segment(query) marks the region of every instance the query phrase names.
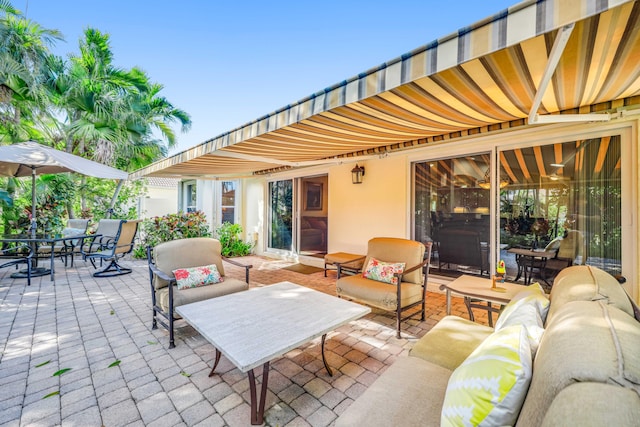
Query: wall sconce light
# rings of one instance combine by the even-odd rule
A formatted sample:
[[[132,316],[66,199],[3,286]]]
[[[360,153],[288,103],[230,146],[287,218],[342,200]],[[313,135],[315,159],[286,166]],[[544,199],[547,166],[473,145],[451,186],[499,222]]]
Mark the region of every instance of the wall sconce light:
[[[365,170],[364,166],[360,167],[357,163],[356,166],[351,170],[352,176],[352,183],[355,184],[361,184],[363,179],[363,177],[365,174]]]

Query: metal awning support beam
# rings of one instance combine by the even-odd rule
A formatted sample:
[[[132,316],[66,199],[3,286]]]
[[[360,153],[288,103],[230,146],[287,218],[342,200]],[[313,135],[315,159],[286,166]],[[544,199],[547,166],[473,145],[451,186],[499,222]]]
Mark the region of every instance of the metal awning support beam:
[[[528,117],[528,124],[535,124],[574,122],[608,121],[612,118],[609,113],[601,114],[575,114],[549,115],[541,116],[537,114],[544,95],[561,58],[576,23],[571,23],[559,29],[549,56],[549,58],[543,74]]]

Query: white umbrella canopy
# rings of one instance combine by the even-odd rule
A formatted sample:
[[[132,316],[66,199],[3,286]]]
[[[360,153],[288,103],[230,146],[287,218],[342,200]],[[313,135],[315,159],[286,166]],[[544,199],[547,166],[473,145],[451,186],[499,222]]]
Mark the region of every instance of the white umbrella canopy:
[[[33,141],[29,141],[0,147],[0,176],[8,176],[15,177],[32,176],[32,232],[35,232],[36,216],[35,187],[35,176],[41,174],[52,174],[68,172],[75,172],[94,177],[109,179],[128,179],[128,173],[78,156],[43,145]]]
[[[75,172],[94,177],[113,179],[127,179],[129,173],[78,156],[43,145],[33,141],[29,141],[0,147],[0,175],[16,177],[31,176],[35,170],[37,174],[51,174],[67,172]]]

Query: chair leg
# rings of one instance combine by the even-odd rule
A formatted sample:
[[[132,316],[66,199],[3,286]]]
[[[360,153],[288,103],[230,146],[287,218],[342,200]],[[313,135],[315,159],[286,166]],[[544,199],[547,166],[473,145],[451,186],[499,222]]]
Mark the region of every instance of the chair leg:
[[[110,277],[120,275],[128,274],[132,272],[132,268],[126,268],[119,265],[115,259],[111,259],[110,263],[104,268],[98,271],[93,274],[94,277]]]
[[[155,308],[151,311],[153,312],[152,319],[152,329],[157,329],[157,323],[156,312]]]
[[[397,332],[396,336],[399,340],[401,337],[401,308],[398,304],[397,311],[396,326]]]
[[[170,343],[169,348],[175,348],[174,333],[174,321],[173,314],[172,312],[169,316],[169,327]]]

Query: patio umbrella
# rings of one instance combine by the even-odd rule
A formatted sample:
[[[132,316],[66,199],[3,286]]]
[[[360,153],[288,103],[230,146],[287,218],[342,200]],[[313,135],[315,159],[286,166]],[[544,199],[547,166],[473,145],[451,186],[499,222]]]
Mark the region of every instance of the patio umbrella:
[[[35,234],[36,224],[36,189],[35,180],[37,174],[53,174],[67,172],[75,172],[94,177],[112,179],[127,179],[128,173],[78,156],[43,145],[33,141],[28,141],[22,143],[0,146],[0,176],[22,177],[27,176],[32,176],[32,222],[31,229]]]

